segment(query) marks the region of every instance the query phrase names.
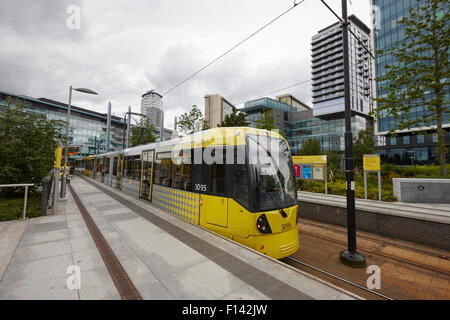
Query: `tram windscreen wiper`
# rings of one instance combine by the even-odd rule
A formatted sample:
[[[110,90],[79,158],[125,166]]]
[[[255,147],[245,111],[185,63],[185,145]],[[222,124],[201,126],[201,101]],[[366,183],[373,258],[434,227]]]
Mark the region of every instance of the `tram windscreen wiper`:
[[[276,200],[271,197],[265,190],[261,188],[261,190],[274,204],[278,207],[280,212],[284,219],[285,217],[286,219],[287,215],[286,213]]]

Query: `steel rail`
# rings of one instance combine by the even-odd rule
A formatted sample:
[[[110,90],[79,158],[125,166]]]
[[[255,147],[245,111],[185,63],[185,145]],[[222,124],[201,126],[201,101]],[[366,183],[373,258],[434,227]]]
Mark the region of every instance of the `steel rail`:
[[[388,300],[393,300],[395,299],[386,296],[375,291],[369,289],[358,284],[328,272],[316,267],[291,257],[287,257],[284,259],[288,259],[312,269],[322,273],[339,280],[363,290],[364,290],[373,294],[381,297]]]

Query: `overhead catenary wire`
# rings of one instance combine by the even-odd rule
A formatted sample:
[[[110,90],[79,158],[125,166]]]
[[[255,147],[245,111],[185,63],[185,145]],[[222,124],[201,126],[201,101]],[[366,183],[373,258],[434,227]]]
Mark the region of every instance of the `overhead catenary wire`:
[[[223,57],[238,47],[264,29],[285,15],[306,0],[302,0],[299,2],[294,2],[293,6],[286,10],[275,18],[273,19],[245,38],[210,62],[197,71],[192,74],[167,91],[163,95],[165,96],[186,82],[194,77],[198,74]]]
[[[312,79],[309,79],[302,81],[285,87],[269,92],[255,96],[254,97],[243,100],[235,104],[238,105],[250,100],[258,99],[258,98],[273,94],[278,92],[292,88],[308,82],[312,81]]]

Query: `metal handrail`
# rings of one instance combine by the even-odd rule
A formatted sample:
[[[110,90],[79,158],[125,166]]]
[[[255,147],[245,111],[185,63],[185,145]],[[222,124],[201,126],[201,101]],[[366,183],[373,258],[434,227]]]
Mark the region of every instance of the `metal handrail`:
[[[5,187],[25,187],[24,202],[23,215],[23,219],[26,219],[27,200],[28,194],[28,187],[33,186],[35,185],[33,184],[0,184],[0,188]]]

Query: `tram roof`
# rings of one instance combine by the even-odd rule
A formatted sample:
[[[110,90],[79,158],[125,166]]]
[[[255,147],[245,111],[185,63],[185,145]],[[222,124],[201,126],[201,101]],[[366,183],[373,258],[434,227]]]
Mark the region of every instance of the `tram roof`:
[[[246,134],[265,135],[270,137],[286,139],[275,131],[271,131],[249,127],[225,127],[221,128],[214,128],[197,132],[187,136],[165,141],[152,143],[129,148],[119,151],[96,155],[92,158],[109,156],[122,153],[127,156],[139,155],[144,151],[155,149],[159,151],[171,151],[175,147],[178,149],[190,149],[202,147],[229,146],[246,145],[245,138]]]

